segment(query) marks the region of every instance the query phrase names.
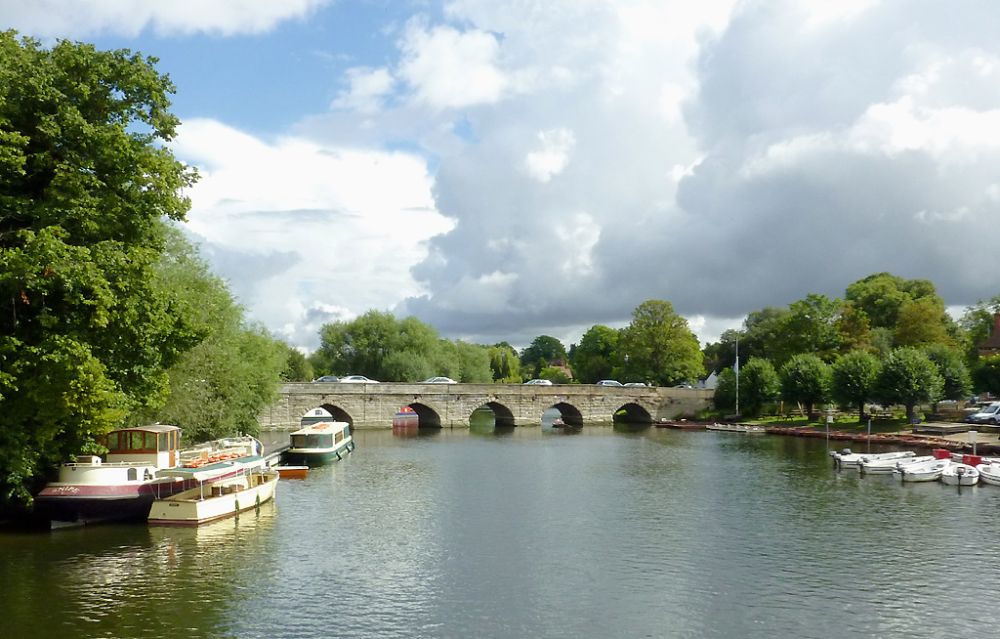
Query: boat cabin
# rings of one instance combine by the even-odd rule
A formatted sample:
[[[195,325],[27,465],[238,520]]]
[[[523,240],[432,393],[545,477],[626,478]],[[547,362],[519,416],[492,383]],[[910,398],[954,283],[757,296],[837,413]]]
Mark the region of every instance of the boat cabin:
[[[350,434],[350,425],[346,422],[329,421],[312,424],[292,433],[291,436],[290,449],[294,450],[301,449],[336,449]]]
[[[177,426],[161,424],[154,424],[145,426],[122,429],[110,432],[102,438],[102,443],[108,450],[107,463],[126,462],[136,462],[152,464],[160,468],[169,468],[177,465],[179,458],[181,429]]]

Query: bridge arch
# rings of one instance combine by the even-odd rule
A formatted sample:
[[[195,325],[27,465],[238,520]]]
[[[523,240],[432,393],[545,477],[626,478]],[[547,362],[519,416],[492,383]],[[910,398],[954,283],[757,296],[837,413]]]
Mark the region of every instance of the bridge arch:
[[[639,424],[650,424],[653,420],[652,416],[646,408],[637,403],[630,402],[621,406],[613,413],[612,420],[615,424],[620,422]]]
[[[435,410],[426,404],[418,402],[414,402],[407,405],[417,414],[419,427],[425,427],[438,428],[442,427],[440,414]]]
[[[583,417],[581,411],[575,406],[567,402],[562,401],[555,404],[549,407],[558,410],[561,418],[566,425],[571,426],[583,426]]]
[[[300,419],[300,425],[304,426],[325,421],[343,421],[353,426],[354,420],[348,412],[338,406],[332,404],[324,403],[323,405],[309,410]]]
[[[512,427],[516,425],[514,415],[510,408],[496,401],[488,401],[475,409],[489,408],[493,413],[494,419],[494,425],[497,427]],[[469,419],[471,424],[472,417],[470,413]]]

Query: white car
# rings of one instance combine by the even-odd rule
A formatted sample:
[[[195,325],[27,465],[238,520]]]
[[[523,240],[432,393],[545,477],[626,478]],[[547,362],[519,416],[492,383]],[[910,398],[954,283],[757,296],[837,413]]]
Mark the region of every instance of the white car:
[[[624,386],[616,380],[601,380],[597,382],[596,381],[596,385],[601,386],[610,386],[619,387]]]
[[[441,376],[436,376],[423,381],[420,383],[441,384],[456,384],[457,382],[449,377]]]
[[[528,385],[542,385],[551,386],[552,384],[551,380],[537,378],[528,381],[523,384]]]
[[[625,387],[647,387],[647,384],[646,384],[642,382],[629,382],[624,384]]]
[[[340,383],[380,383],[376,380],[373,380],[361,375],[349,375],[351,376],[341,377],[340,379]]]

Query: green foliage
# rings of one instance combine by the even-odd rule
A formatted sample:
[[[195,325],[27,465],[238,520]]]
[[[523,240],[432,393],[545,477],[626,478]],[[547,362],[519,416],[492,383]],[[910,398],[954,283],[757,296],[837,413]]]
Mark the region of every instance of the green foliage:
[[[833,361],[840,348],[842,340],[838,327],[841,305],[840,300],[832,300],[823,295],[811,294],[805,298],[791,304],[782,326],[783,337],[773,360],[779,363],[783,363],[796,354],[809,353],[814,354],[824,361]]]
[[[520,383],[522,378],[519,372],[521,367],[520,362],[515,349],[505,342],[502,342],[488,348],[489,363],[493,381],[501,383]]]
[[[32,40],[18,40],[13,31],[0,34],[0,232],[0,414],[5,415],[0,437],[0,503],[25,502],[45,468],[91,445],[95,437],[117,426],[125,413],[161,403],[168,389],[165,368],[204,336],[187,322],[176,301],[155,286],[154,270],[164,245],[163,218],[181,220],[190,203],[180,194],[197,176],[174,158],[164,143],[173,138],[178,120],[168,111],[173,85],[153,67],[154,61],[125,51],[99,52],[89,45],[61,41],[49,50]]]
[[[935,365],[943,381],[941,399],[947,399],[958,400],[967,397],[971,389],[971,378],[968,370],[959,351],[944,344],[937,343],[926,347],[923,351]]]
[[[391,313],[371,311],[352,321],[331,323],[323,326],[320,332],[321,346],[309,359],[316,371],[326,374],[359,374],[382,381],[417,381],[440,375],[467,382],[489,382],[492,378],[489,350],[483,346],[441,339],[434,328],[413,317],[398,320]]]
[[[579,382],[587,384],[594,383],[599,380],[611,378],[617,360],[621,359],[618,353],[619,331],[603,325],[594,325],[581,338],[580,343],[573,349],[571,357],[571,364],[574,376]]]
[[[807,415],[812,416],[815,404],[826,402],[830,394],[831,378],[831,371],[830,366],[817,356],[812,354],[801,354],[793,356],[782,366],[780,376],[782,396],[785,400],[805,404]]]
[[[631,380],[652,381],[661,386],[667,386],[700,378],[704,373],[703,361],[698,342],[684,318],[674,312],[672,305],[668,301],[650,300],[639,305],[633,312],[632,322],[622,331],[619,341],[619,351],[622,355],[623,363],[622,377]]]
[[[751,416],[758,416],[765,406],[776,401],[780,395],[781,385],[778,375],[773,366],[767,359],[753,357],[741,367],[739,377],[739,405],[742,413]]]
[[[722,410],[735,409],[736,403],[736,375],[732,368],[725,368],[719,374],[713,400],[716,408]]]
[[[987,301],[980,300],[975,304],[967,308],[958,323],[964,336],[963,345],[966,350],[966,361],[970,364],[974,363],[978,357],[978,345],[985,341],[991,336],[994,326],[994,316],[1000,312],[1000,294]]]
[[[556,367],[547,367],[542,369],[539,373],[540,378],[549,380],[556,384],[570,384],[573,380],[562,368]]]
[[[935,365],[926,354],[912,347],[900,347],[892,351],[884,360],[875,385],[875,396],[883,404],[901,404],[906,406],[908,421],[913,419],[915,405],[922,402],[936,402],[942,397],[943,381]]]
[[[846,293],[846,299],[851,302],[869,318],[872,327],[895,329],[901,308],[908,302],[923,299],[940,301],[931,282],[924,280],[907,280],[886,272],[882,272],[871,275],[848,286]]]
[[[945,311],[943,302],[938,296],[905,301],[899,309],[896,325],[894,329],[894,343],[898,346],[925,346],[937,344],[953,349],[956,345],[949,330],[952,321]]]
[[[834,399],[840,404],[857,406],[859,411],[859,421],[864,421],[864,404],[873,397],[875,386],[881,366],[876,357],[867,351],[855,350],[843,355],[833,364],[831,392]]]
[[[973,372],[974,387],[979,392],[988,392],[995,396],[1000,395],[1000,355],[994,355],[981,358]]]
[[[743,334],[740,339],[740,352],[742,358],[756,357],[767,358],[784,353],[785,327],[786,320],[789,314],[789,310],[770,307],[766,307],[758,311],[751,312],[745,320]]]
[[[546,367],[551,364],[568,362],[568,357],[564,346],[557,338],[546,335],[542,335],[535,338],[530,345],[523,350],[520,356],[520,362],[522,371],[531,377],[538,377],[542,368]]]
[[[303,353],[297,349],[286,345],[287,353],[286,364],[282,376],[282,380],[290,382],[306,382],[311,381],[315,377],[312,365]]]

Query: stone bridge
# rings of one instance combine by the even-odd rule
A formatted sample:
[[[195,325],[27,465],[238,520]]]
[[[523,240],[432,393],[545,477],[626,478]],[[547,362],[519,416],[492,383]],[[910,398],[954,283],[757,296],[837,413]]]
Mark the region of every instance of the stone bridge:
[[[402,407],[411,407],[418,415],[421,426],[444,427],[469,427],[472,412],[483,407],[492,409],[496,425],[539,426],[543,412],[550,408],[558,409],[566,425],[583,425],[616,421],[647,423],[691,415],[711,405],[713,391],[700,389],[611,387],[591,385],[450,384],[392,383],[366,384],[332,383],[289,383],[282,386],[278,401],[260,414],[259,421],[263,429],[292,429],[298,427],[301,417],[315,408],[324,407],[338,420],[350,422],[355,428],[389,428],[394,414]]]

